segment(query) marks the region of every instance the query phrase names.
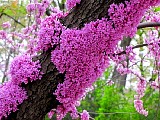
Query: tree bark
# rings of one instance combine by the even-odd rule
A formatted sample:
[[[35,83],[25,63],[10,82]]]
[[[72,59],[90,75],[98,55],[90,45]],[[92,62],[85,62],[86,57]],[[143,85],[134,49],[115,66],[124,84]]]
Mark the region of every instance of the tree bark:
[[[9,118],[3,118],[3,120],[43,120],[45,116],[51,109],[56,108],[59,103],[56,99],[56,96],[53,95],[53,93],[56,89],[58,84],[59,83],[64,81],[65,74],[60,74],[53,63],[50,61],[51,53],[50,55],[51,50],[46,51],[48,52],[44,52],[40,55],[33,59],[35,60],[39,60],[41,64],[42,69],[41,70],[44,74],[41,80],[39,80],[29,83],[26,85],[22,85],[26,90],[28,94],[28,99],[24,101],[21,105],[18,106],[19,110],[18,111],[13,113],[13,112],[7,117]],[[115,3],[117,4],[126,1],[124,0],[81,0],[81,3],[79,4],[71,10],[69,14],[65,18],[61,19],[61,23],[67,27],[70,28],[75,28],[73,27],[81,28],[83,27],[85,23],[89,23],[90,21],[94,21],[103,17],[109,18],[107,11],[108,11],[110,4]]]

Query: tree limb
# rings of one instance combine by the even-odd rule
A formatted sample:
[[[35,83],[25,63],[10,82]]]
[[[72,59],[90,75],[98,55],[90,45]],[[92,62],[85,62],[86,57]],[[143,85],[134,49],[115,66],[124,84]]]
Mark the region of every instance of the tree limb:
[[[160,22],[147,22],[143,23],[140,23],[137,28],[138,29],[149,27],[159,27],[160,26]]]
[[[58,84],[59,83],[64,81],[64,74],[60,74],[53,63],[52,63],[50,59],[51,55],[51,50],[46,51],[48,52],[44,52],[40,55],[33,59],[35,60],[39,60],[41,64],[41,70],[44,74],[41,80],[38,80],[23,86],[26,90],[28,94],[28,99],[26,100],[18,107],[19,109],[16,113],[11,113],[7,119],[9,120],[13,119],[14,120],[43,120],[45,116],[51,109],[56,108],[59,103],[57,102],[56,98],[57,97],[53,95],[53,93],[56,89]],[[110,4],[115,3],[120,3],[126,1],[124,0],[108,0],[110,1],[104,0],[81,0],[81,3],[71,10],[69,14],[65,18],[61,19],[61,23],[69,28],[75,28],[73,27],[81,28],[83,27],[85,23],[89,23],[90,21],[94,21],[103,17],[108,17],[107,11],[108,11]]]
[[[137,45],[131,48],[133,49],[142,47],[147,46],[149,45],[147,44],[141,44]],[[121,52],[116,54],[117,55],[127,54],[126,53],[125,49],[124,51]],[[114,55],[115,55],[115,54],[114,53]]]
[[[25,27],[25,25],[24,25],[20,22],[11,16],[5,13],[2,13],[0,16],[1,18],[3,14],[4,15],[12,19],[17,23],[21,25],[23,27]]]

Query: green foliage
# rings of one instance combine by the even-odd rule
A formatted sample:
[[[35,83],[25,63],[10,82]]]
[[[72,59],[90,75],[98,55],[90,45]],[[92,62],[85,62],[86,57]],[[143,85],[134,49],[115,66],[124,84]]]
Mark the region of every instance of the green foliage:
[[[147,120],[153,120],[151,119],[156,120],[160,120],[160,99],[159,92],[154,90],[150,88],[148,88],[146,92],[144,98],[143,96],[144,106],[149,112],[149,113],[147,117],[142,116],[142,119]]]
[[[152,119],[156,120],[160,120],[160,112],[158,104],[159,102],[159,96],[158,92],[150,88],[147,88],[145,95],[143,98],[144,104],[144,108],[146,108],[149,112],[148,116],[146,117],[137,113],[134,107],[134,95],[137,93],[132,89],[127,89],[127,90],[123,88],[123,92],[122,93],[122,88],[117,88],[116,85],[108,86],[106,85],[106,81],[108,78],[112,70],[112,69],[110,66],[105,72],[102,78],[97,80],[94,85],[94,87],[95,89],[87,95],[85,99],[81,101],[81,104],[79,108],[78,107],[79,112],[82,112],[84,109],[88,111],[91,117],[95,119],[96,120],[152,120]],[[71,119],[70,115],[68,115],[62,120],[71,120]],[[55,114],[54,117],[51,119],[54,120],[56,119]],[[45,120],[48,120],[47,116]]]
[[[105,80],[99,79],[95,84],[95,90],[91,93],[88,94],[85,99],[81,102],[81,106],[79,108],[80,113],[83,109],[85,109],[89,112],[90,112],[91,117],[95,118],[95,120],[149,120],[153,119],[156,120],[160,120],[160,111],[158,105],[159,101],[158,96],[159,96],[158,92],[157,92],[150,88],[147,89],[146,94],[143,99],[144,103],[144,107],[149,111],[149,115],[146,117],[137,113],[134,107],[134,95],[137,93],[133,90],[127,90],[123,88],[123,93],[121,90],[122,88],[118,88],[114,85],[110,86],[107,86]],[[104,73],[104,77],[106,75],[105,79],[107,79],[111,71],[111,70],[112,69],[108,70]]]
[[[160,11],[160,7],[157,7],[153,10],[156,12]]]
[[[12,1],[9,0],[8,2],[1,4],[0,5],[0,19],[1,17],[0,25],[0,29],[2,29],[1,26],[2,23],[9,21],[11,23],[13,31],[18,30],[21,28],[25,27],[25,25],[27,21],[27,16],[26,18],[27,13],[26,9],[26,5],[22,0],[21,4],[17,2],[19,1],[18,0]]]
[[[12,1],[7,4],[1,5],[0,8],[0,13],[4,13],[10,16],[14,16],[14,17],[18,16],[22,16],[26,15],[27,11],[26,13],[26,6],[21,4],[20,6],[18,3],[18,1]]]
[[[114,85],[112,86],[104,86],[104,90],[102,95],[97,102],[99,103],[99,108],[96,108],[99,110],[96,110],[97,116],[94,118],[97,120],[129,120],[132,116],[132,118],[136,118],[138,116],[135,116],[135,110],[133,104],[133,94],[128,94],[127,96],[127,92],[125,95],[120,92],[121,90],[115,86]]]

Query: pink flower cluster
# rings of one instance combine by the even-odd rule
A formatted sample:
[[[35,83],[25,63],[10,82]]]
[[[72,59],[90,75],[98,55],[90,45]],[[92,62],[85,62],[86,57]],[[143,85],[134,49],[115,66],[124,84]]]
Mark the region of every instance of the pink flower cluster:
[[[125,66],[122,64],[118,64],[117,67],[117,71],[122,75],[131,73],[131,70],[126,67],[128,66],[123,67]]]
[[[81,120],[89,120],[89,114],[86,110],[83,110],[82,114],[81,112]]]
[[[136,76],[138,80],[136,92],[137,92],[137,95],[135,95],[134,106],[135,107],[137,112],[146,116],[148,115],[148,111],[145,110],[143,106],[143,101],[141,99],[144,95],[145,93],[147,82],[145,79],[145,78],[142,77],[138,72],[133,70],[133,69],[126,68],[121,65],[123,64],[119,64],[118,69],[117,69],[120,73],[120,74],[124,75],[122,74],[127,74],[131,73],[135,75],[136,75]]]
[[[10,28],[11,26],[10,22],[6,22],[2,24],[2,27],[5,28]]]
[[[154,6],[160,3],[160,1],[158,0],[147,0],[149,1],[141,0],[130,0],[130,2],[127,1],[125,2],[126,6],[122,3],[118,5],[114,4],[111,5],[109,11],[110,18],[113,22],[113,27],[118,30],[120,30],[123,36],[128,36],[133,37],[137,29],[137,25],[138,25],[142,17],[145,12],[150,6]],[[132,10],[130,9],[133,8]]]
[[[40,50],[45,50],[45,51],[52,47],[56,44],[59,44],[60,42],[60,37],[61,33],[64,29],[66,27],[62,26],[62,25],[59,21],[58,19],[62,17],[63,17],[63,13],[59,12],[57,13],[55,13],[48,17],[43,20],[40,26],[40,30],[38,34],[38,43],[37,48],[38,52]]]
[[[137,75],[137,76],[139,80],[137,84],[137,91],[136,89],[137,95],[135,95],[134,106],[135,107],[137,112],[143,115],[147,116],[148,115],[148,111],[144,109],[143,105],[143,101],[141,99],[144,95],[146,89],[147,81],[146,82],[145,78],[141,77],[138,73],[134,72],[133,74]]]
[[[53,116],[55,112],[53,109],[48,113],[48,117],[50,120]]]
[[[42,0],[41,3],[46,9],[50,4],[52,2],[49,0]]]
[[[150,84],[150,86],[154,89],[159,89],[160,87],[156,81],[152,81]]]
[[[154,9],[149,10],[147,13],[146,13],[144,18],[145,18],[146,21],[151,22],[160,22],[160,16],[159,18],[160,14],[160,11],[156,12],[155,13]],[[158,29],[159,31],[159,27],[155,27],[157,31]]]
[[[149,37],[150,38],[146,39],[146,43],[148,44],[148,47],[152,54],[158,62],[160,58],[160,45],[159,47],[160,42],[160,38],[158,38],[159,34],[159,31],[155,30],[154,30],[152,31],[151,31],[148,33]]]
[[[13,83],[14,81],[14,83],[19,85],[22,83],[28,84],[26,83],[31,82],[34,80],[40,79],[41,77],[39,68],[40,69],[41,67],[38,61],[34,62],[32,62],[32,60],[31,56],[27,55],[22,55],[20,56],[19,56],[15,58],[14,59],[11,64],[10,66],[10,70],[9,73],[11,77]]]
[[[147,83],[145,79],[140,79],[137,85],[137,90],[136,91],[138,94],[139,98],[143,97],[144,95],[144,91],[145,93]]]
[[[0,39],[6,39],[7,38],[7,34],[4,30],[0,30]]]
[[[27,12],[30,13],[34,13],[38,12],[38,15],[36,16],[42,16],[44,14],[45,10],[45,9],[42,5],[41,3],[30,3],[32,4],[28,4],[27,8]]]
[[[86,25],[82,30],[75,30],[67,29],[66,31],[62,32],[60,44],[60,48],[58,48],[52,52],[52,56],[51,58],[54,63],[57,67],[58,69],[61,73],[66,72],[65,77],[65,81],[61,84],[59,84],[55,94],[57,95],[57,100],[58,98],[59,102],[63,103],[63,110],[64,116],[67,112],[72,111],[71,113],[75,113],[77,113],[74,110],[76,102],[80,100],[84,96],[86,92],[86,88],[87,88],[91,87],[93,82],[95,82],[96,79],[101,76],[101,75],[105,69],[109,64],[109,60],[108,56],[105,55],[105,50],[107,54],[110,54],[114,47],[109,41],[107,41],[110,37],[109,32],[110,34],[109,30],[111,30],[111,26],[107,26],[107,21],[108,20],[104,19],[102,20],[98,20],[95,22],[90,22],[92,23]],[[74,119],[77,115],[75,114]],[[61,113],[57,113],[62,115]],[[115,42],[117,41],[112,41]]]
[[[35,15],[35,20],[38,25],[39,23],[40,25],[41,21],[40,17],[44,15],[45,12],[47,7],[49,6],[50,2],[49,0],[42,0],[41,3],[39,3],[36,1],[33,2],[35,3],[31,3],[27,5],[27,11],[31,16],[31,14]]]
[[[135,33],[138,25],[141,20],[141,18],[147,9],[151,6],[157,4],[160,0],[151,0],[147,1],[143,0],[131,0],[131,2],[126,2],[126,5],[122,4],[116,5],[117,4],[112,4],[109,10],[110,20],[103,18],[102,20],[98,20],[94,22],[91,22],[85,25],[85,27],[80,30],[71,29],[67,29],[63,31],[60,37],[60,47],[53,51],[51,59],[61,73],[65,73],[65,81],[58,85],[55,95],[57,95],[57,99],[62,105],[57,108],[57,113],[60,120],[69,112],[74,115],[73,118],[77,117],[75,106],[77,101],[81,100],[83,96],[85,96],[86,92],[86,88],[91,87],[93,83],[97,78],[101,76],[106,67],[108,67],[109,63],[109,55],[113,54],[117,44],[122,38],[124,36],[128,36],[132,37]]]
[[[1,120],[3,116],[7,117],[7,114],[8,116],[11,112],[15,112],[18,109],[17,106],[22,103],[26,98],[27,100],[27,94],[25,90],[19,86],[15,84],[11,81],[6,83],[5,83],[2,85],[0,85],[0,118]]]
[[[80,4],[81,0],[66,0],[66,6],[68,10],[72,9],[75,5],[76,6],[77,3]]]
[[[51,59],[61,73],[65,73],[65,81],[59,84],[54,94],[57,96],[57,100],[62,104],[57,107],[57,119],[60,120],[70,111],[72,118],[76,118],[79,117],[76,107],[78,102],[84,97],[87,92],[87,88],[90,88],[97,78],[101,76],[104,71],[109,65],[110,59],[116,49],[116,45],[124,36],[128,36],[132,37],[135,33],[138,25],[145,11],[151,6],[153,6],[160,2],[160,0],[132,0],[129,2],[125,2],[125,6],[124,4],[115,5],[117,4],[112,4],[108,12],[109,12],[110,19],[105,18],[86,24],[83,28],[78,30],[74,29],[67,29],[60,24],[59,19],[63,15],[59,14],[56,14],[46,18],[41,24],[41,28],[38,34],[38,45],[37,50],[45,50],[45,51],[56,44],[60,44],[52,53]],[[22,55],[14,59],[11,65],[10,69],[11,81],[0,86],[0,111],[0,117],[5,116],[11,112],[17,110],[17,105],[22,103],[26,98],[26,92],[20,87],[22,82],[26,84],[30,81],[36,80],[41,78],[40,71],[39,72],[40,67],[39,62],[33,62],[30,56],[26,55]],[[27,6],[27,11],[31,13],[35,13],[37,25],[41,23],[40,17],[45,13],[45,10],[48,6],[50,1],[44,0],[40,3],[36,2]],[[142,114],[147,115],[147,111],[144,110],[142,102],[139,98],[143,96],[146,84],[144,80],[140,80],[138,84],[138,96],[135,102],[135,106],[138,112]],[[76,3],[80,3],[80,0],[67,0],[67,8],[70,9],[76,5]],[[83,111],[81,118],[83,120],[88,120],[89,118],[87,111]],[[0,37],[2,38],[6,37],[4,31],[0,31]],[[31,27],[36,31],[36,24]],[[32,30],[29,32],[32,33]],[[37,35],[35,31],[34,33]]]
[[[21,87],[21,83],[25,83],[26,85],[29,81],[31,82],[34,80],[40,79],[41,77],[40,70],[39,72],[40,66],[40,65],[38,61],[36,62],[32,62],[31,56],[27,55],[21,55],[23,56],[19,56],[14,59],[10,66],[10,70],[9,72],[11,79],[10,77],[10,81],[1,85],[0,86],[0,117],[1,119],[4,115],[5,117],[13,111],[14,112],[18,109],[17,106],[23,102],[23,100],[27,99],[27,94],[25,90]]]
[[[131,62],[135,60],[135,56],[137,55],[133,52],[133,50],[132,46],[128,46],[127,48],[126,46],[126,55],[128,55],[128,58]]]
[[[136,111],[140,113],[141,114],[145,115],[146,117],[148,115],[148,111],[144,110],[143,103],[143,101],[139,99],[138,99],[134,101],[134,105],[136,109]]]
[[[33,3],[27,5],[27,12],[30,13],[36,13],[37,12],[36,16],[39,17],[43,15],[44,15],[46,9],[49,5],[51,3],[47,0],[42,0],[42,2],[40,3],[37,2]]]

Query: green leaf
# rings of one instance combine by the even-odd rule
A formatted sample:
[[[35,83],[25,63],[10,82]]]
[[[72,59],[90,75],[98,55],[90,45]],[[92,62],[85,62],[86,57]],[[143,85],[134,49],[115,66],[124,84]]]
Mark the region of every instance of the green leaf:
[[[157,7],[153,10],[156,12],[160,11],[160,7]]]

